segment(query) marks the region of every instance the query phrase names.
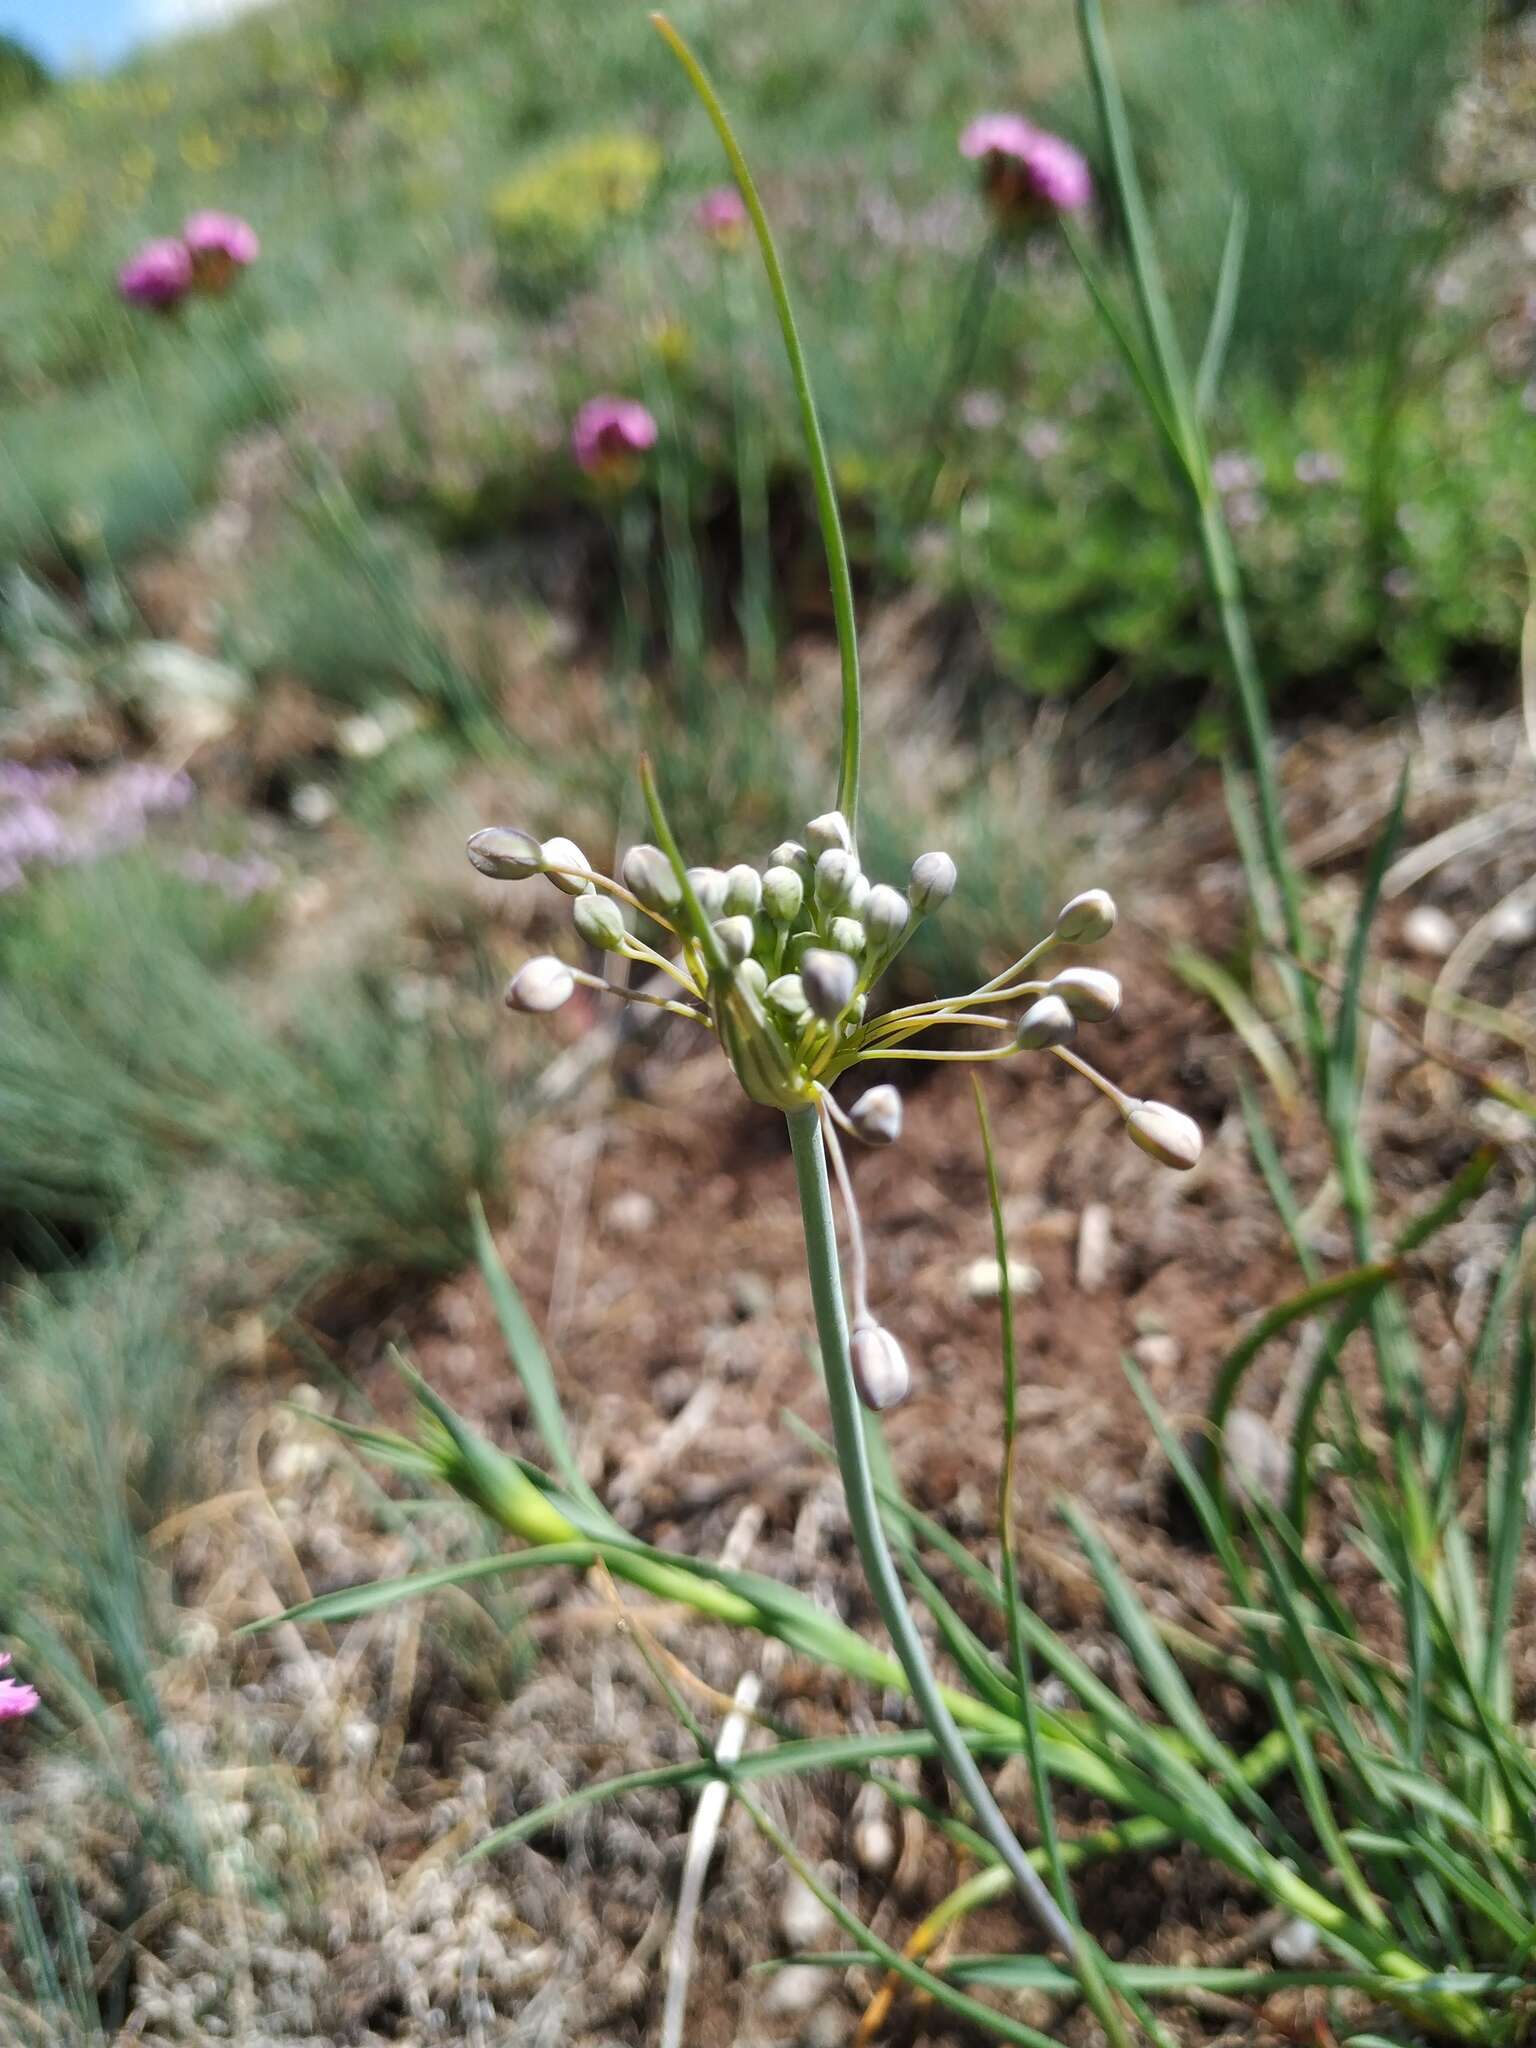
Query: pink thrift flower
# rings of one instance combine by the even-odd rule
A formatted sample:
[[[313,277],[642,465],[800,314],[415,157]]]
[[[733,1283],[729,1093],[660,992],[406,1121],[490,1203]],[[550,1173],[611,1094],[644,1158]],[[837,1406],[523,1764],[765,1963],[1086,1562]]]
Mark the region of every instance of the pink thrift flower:
[[[34,1687],[6,1678],[0,1678],[0,1721],[25,1717],[35,1711],[40,1704],[40,1698]],[[9,1653],[0,1653],[0,1671],[6,1670],[11,1661]]]
[[[237,216],[209,210],[192,214],[183,227],[183,238],[191,263],[196,289],[217,295],[228,290],[241,271],[256,261],[260,252],[259,238],[249,224]]]
[[[627,479],[639,458],[655,444],[658,426],[649,410],[640,402],[603,394],[587,401],[578,411],[572,429],[572,451],[577,464],[589,475],[608,481]]]
[[[193,281],[193,261],[186,246],[179,240],[163,238],[146,242],[118,272],[118,286],[121,296],[129,302],[159,312],[167,312],[177,307],[191,288]]]
[[[748,222],[748,213],[744,202],[736,188],[728,186],[717,188],[704,195],[694,209],[695,223],[709,236],[723,246],[737,246],[743,240]]]
[[[1092,179],[1086,160],[1071,144],[1016,115],[995,114],[978,117],[963,131],[959,144],[962,156],[982,162],[984,190],[998,215],[1009,222],[1024,222],[1082,209],[1092,197]]]

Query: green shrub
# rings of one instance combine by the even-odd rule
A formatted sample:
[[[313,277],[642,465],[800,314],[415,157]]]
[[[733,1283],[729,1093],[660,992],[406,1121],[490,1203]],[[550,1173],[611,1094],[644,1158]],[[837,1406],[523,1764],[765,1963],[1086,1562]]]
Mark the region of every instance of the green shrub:
[[[640,213],[650,199],[662,169],[661,152],[647,136],[617,132],[571,139],[558,145],[498,187],[490,200],[489,215],[507,286],[514,296],[535,305],[551,305],[579,282],[602,243],[618,224]]]
[[[36,98],[45,93],[52,81],[45,65],[24,45],[11,36],[0,34],[0,117],[13,108]]]

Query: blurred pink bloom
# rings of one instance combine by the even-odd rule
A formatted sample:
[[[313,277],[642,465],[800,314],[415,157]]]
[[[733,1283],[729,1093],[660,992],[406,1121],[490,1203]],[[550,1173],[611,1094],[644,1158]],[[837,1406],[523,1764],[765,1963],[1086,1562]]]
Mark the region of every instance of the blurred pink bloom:
[[[627,475],[639,457],[655,445],[658,427],[650,411],[640,402],[604,394],[586,401],[576,415],[571,436],[572,452],[577,463],[587,474],[611,480]]]
[[[984,188],[996,212],[1007,220],[1024,220],[1079,210],[1092,198],[1092,179],[1086,160],[1071,144],[1014,114],[995,114],[978,117],[961,133],[960,154],[983,163]]]
[[[241,217],[210,210],[192,214],[183,226],[183,240],[190,257],[195,285],[200,290],[217,294],[227,291],[241,271],[256,261],[261,247],[255,231]]]
[[[40,1704],[40,1698],[34,1687],[6,1678],[0,1678],[0,1721],[25,1717],[35,1711]],[[10,1665],[11,1659],[9,1653],[0,1653],[0,1672]]]
[[[704,232],[723,245],[734,246],[743,239],[748,221],[746,205],[735,187],[726,186],[714,189],[701,198],[694,209],[694,221]]]
[[[118,272],[118,285],[121,296],[129,302],[163,312],[175,308],[191,289],[193,281],[193,260],[187,248],[180,240],[162,238],[146,242]]]

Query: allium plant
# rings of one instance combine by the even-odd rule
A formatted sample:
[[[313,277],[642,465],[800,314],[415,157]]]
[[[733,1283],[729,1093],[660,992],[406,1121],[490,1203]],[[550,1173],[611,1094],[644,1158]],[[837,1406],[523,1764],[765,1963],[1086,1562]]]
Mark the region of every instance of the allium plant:
[[[193,284],[193,264],[191,255],[183,242],[175,238],[158,238],[144,243],[119,270],[117,282],[120,294],[127,302],[161,314],[173,312],[191,291]]]

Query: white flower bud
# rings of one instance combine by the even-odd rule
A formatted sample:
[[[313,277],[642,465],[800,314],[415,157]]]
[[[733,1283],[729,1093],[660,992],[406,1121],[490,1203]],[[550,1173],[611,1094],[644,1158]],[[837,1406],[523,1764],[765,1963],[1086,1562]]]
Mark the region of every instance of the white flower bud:
[[[1069,1043],[1076,1034],[1076,1019],[1065,1001],[1059,995],[1047,995],[1040,998],[1023,1013],[1016,1030],[1016,1042],[1021,1050],[1036,1051]]]
[[[806,847],[798,842],[786,841],[775,847],[769,857],[769,865],[790,868],[800,876],[803,882],[811,872],[813,863]]]
[[[872,1145],[893,1144],[900,1136],[903,1115],[902,1100],[896,1088],[890,1084],[880,1084],[864,1092],[848,1112],[849,1120],[862,1140]]]
[[[753,920],[744,914],[721,919],[714,924],[714,930],[728,959],[734,963],[741,963],[751,954],[756,936]]]
[[[913,909],[921,916],[937,909],[952,895],[957,883],[957,870],[953,859],[941,850],[921,854],[914,862],[909,876],[908,897]]]
[[[1104,1021],[1115,1015],[1121,1004],[1121,984],[1113,974],[1099,969],[1079,967],[1069,969],[1054,977],[1048,985],[1049,992],[1060,997],[1078,1020],[1092,1022]]]
[[[1126,1117],[1126,1129],[1137,1146],[1160,1163],[1175,1170],[1188,1171],[1198,1163],[1203,1151],[1203,1139],[1199,1127],[1192,1118],[1168,1105],[1154,1101],[1139,1101]]]
[[[580,897],[591,891],[593,884],[586,877],[591,874],[590,866],[578,846],[568,838],[558,836],[543,842],[541,856],[544,871],[556,888],[573,897]],[[551,872],[557,869],[575,872]]]
[[[573,922],[578,933],[586,942],[603,951],[614,952],[623,946],[627,933],[622,913],[618,905],[610,898],[595,892],[577,900],[573,908]]]
[[[750,988],[760,999],[765,995],[768,987],[768,976],[766,970],[759,961],[748,957],[738,964],[735,971],[735,977],[738,984]]]
[[[551,956],[538,956],[526,962],[509,983],[505,998],[508,1007],[530,1013],[550,1012],[561,1007],[575,991],[574,977],[565,963]]]
[[[1096,943],[1109,934],[1117,920],[1117,906],[1107,891],[1097,888],[1080,893],[1069,900],[1059,913],[1054,927],[1054,936],[1063,942],[1087,945]]]
[[[858,969],[847,953],[811,947],[801,960],[800,975],[809,1006],[816,1015],[828,1022],[834,1021],[847,1009],[854,996],[858,978]]]
[[[710,867],[694,867],[687,870],[687,876],[705,916],[712,921],[724,914],[726,890],[726,877],[720,870]]]
[[[620,879],[644,908],[668,917],[681,902],[681,888],[671,861],[661,849],[651,844],[640,843],[626,851],[621,867]]]
[[[794,868],[786,864],[776,863],[768,868],[762,878],[762,898],[764,907],[775,922],[789,926],[799,914],[804,900],[804,882]]]
[[[873,886],[865,902],[862,913],[871,946],[881,951],[889,949],[900,938],[909,920],[910,910],[906,899],[899,891],[887,884],[881,883]]]
[[[816,859],[825,851],[833,849],[851,853],[853,845],[852,833],[847,820],[841,812],[833,810],[810,821],[806,829],[806,847],[812,858]]]
[[[766,995],[769,1004],[787,1020],[799,1024],[812,1014],[801,975],[794,973],[780,975],[768,984]]]
[[[866,940],[865,926],[856,918],[851,916],[838,916],[831,919],[828,929],[828,942],[831,947],[856,959],[862,956]]]
[[[855,1381],[860,1398],[866,1407],[879,1412],[898,1404],[910,1392],[911,1374],[904,1352],[894,1336],[883,1326],[867,1320],[855,1325],[850,1340],[850,1353]]]
[[[725,908],[728,915],[755,915],[762,901],[762,881],[756,870],[748,864],[742,863],[733,866],[726,872],[726,891]]]
[[[539,841],[530,834],[517,828],[492,826],[477,831],[469,838],[466,849],[470,862],[481,873],[495,880],[510,881],[526,879],[541,872],[543,863]]]
[[[857,884],[862,878],[856,856],[844,850],[832,847],[821,854],[816,862],[814,891],[817,904],[830,914],[852,909],[857,891]]]

